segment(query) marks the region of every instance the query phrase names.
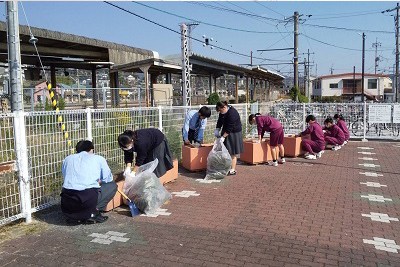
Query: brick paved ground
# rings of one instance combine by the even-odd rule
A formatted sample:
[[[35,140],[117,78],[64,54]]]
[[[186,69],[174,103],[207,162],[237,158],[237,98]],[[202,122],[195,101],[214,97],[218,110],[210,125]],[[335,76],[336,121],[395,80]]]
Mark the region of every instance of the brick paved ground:
[[[167,185],[169,192],[194,191],[201,195],[185,198],[175,197],[163,207],[169,215],[161,215],[155,218],[145,217],[130,218],[127,211],[123,209],[109,213],[110,219],[104,224],[85,226],[66,226],[57,208],[35,215],[48,226],[38,232],[0,243],[0,265],[15,266],[39,265],[46,266],[238,266],[400,266],[400,257],[395,245],[400,243],[400,221],[380,222],[361,215],[374,212],[388,215],[392,218],[400,218],[400,188],[399,143],[373,142],[352,142],[337,152],[327,151],[321,159],[314,161],[302,159],[289,159],[287,164],[279,167],[242,165],[238,167],[238,175],[224,179],[221,183],[200,184],[194,180],[205,175],[183,173],[176,182]],[[110,245],[95,243],[93,233],[104,235],[109,231],[123,233],[130,240],[114,241]],[[373,202],[364,197],[370,195],[385,196],[385,202]],[[374,241],[374,237],[393,240],[396,244],[385,243],[380,241]],[[371,187],[359,183],[374,182],[387,187]],[[362,163],[377,164],[381,167],[364,167]],[[372,177],[360,173],[376,173],[384,176]],[[375,243],[380,250],[362,240]],[[357,152],[371,152],[376,154],[364,155]],[[357,147],[370,147],[375,149],[365,150]],[[371,161],[359,158],[379,159]],[[393,252],[384,252],[385,247]]]

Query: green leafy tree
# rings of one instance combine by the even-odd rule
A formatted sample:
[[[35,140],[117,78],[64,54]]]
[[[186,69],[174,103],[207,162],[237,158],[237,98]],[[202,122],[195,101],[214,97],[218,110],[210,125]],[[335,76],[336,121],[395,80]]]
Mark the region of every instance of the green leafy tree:
[[[67,76],[58,76],[56,77],[57,83],[62,83],[70,86],[74,84],[76,82],[73,79]]]
[[[289,95],[293,101],[297,101],[301,103],[305,103],[309,102],[309,99],[305,96],[301,94],[298,87],[292,87],[289,92]],[[298,100],[296,99],[297,97],[298,99]]]
[[[217,104],[220,100],[220,98],[218,94],[219,93],[215,93],[215,92],[211,94],[210,95],[207,99],[209,105],[213,105]]]

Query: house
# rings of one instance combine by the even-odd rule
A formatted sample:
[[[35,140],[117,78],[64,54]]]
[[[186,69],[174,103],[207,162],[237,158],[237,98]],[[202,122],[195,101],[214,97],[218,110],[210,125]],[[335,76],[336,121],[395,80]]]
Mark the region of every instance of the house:
[[[47,101],[51,101],[49,91],[47,88],[47,86],[46,82],[41,82],[37,84],[26,88],[24,88],[24,95],[29,98],[31,98],[33,94],[34,103],[35,102],[45,102],[46,97],[49,100]],[[57,96],[61,96],[60,89],[57,85],[56,87],[55,94]]]
[[[339,96],[343,97],[344,100],[348,100],[361,101],[362,87],[362,73],[344,73],[342,74],[337,74],[317,77],[313,82],[312,98],[320,97]],[[364,73],[364,94],[368,100],[383,101],[385,100],[385,94],[392,90],[392,82],[388,75]]]

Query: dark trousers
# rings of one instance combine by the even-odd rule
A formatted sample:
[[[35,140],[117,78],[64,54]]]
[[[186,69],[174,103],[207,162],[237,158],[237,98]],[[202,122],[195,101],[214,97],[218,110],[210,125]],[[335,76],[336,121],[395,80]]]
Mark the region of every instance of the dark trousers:
[[[98,190],[98,198],[97,202],[96,209],[100,211],[104,211],[107,205],[115,195],[117,190],[117,184],[114,182],[108,182],[110,183],[105,183],[101,185],[101,186]]]
[[[195,140],[195,130],[189,129],[188,134],[188,139],[190,143],[196,142],[201,143],[199,140]],[[183,141],[185,141],[184,139]]]

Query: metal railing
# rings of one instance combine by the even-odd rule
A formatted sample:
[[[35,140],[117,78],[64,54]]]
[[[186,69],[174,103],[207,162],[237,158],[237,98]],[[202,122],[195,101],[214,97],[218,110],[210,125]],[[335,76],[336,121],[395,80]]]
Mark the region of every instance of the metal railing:
[[[63,179],[61,172],[61,165],[64,158],[71,153],[69,142],[74,146],[79,140],[86,139],[93,140],[96,153],[106,158],[113,172],[121,171],[124,167],[123,154],[117,143],[117,136],[127,129],[157,128],[163,131],[169,141],[172,152],[175,158],[180,159],[182,142],[181,131],[186,113],[190,110],[198,110],[201,106],[186,107],[178,106],[156,107],[143,107],[104,109],[85,109],[53,111],[38,111],[22,113],[25,132],[24,136],[15,133],[14,129],[16,114],[10,113],[0,114],[0,225],[22,218],[28,218],[32,212],[38,211],[58,203],[60,199],[59,195],[62,187]],[[27,181],[21,174],[22,170],[18,170],[16,163],[20,154],[15,152],[14,144],[19,139],[25,140],[27,153],[26,161]],[[247,122],[246,118],[248,113],[246,104],[234,105],[240,114],[245,129]],[[218,113],[213,111],[208,123],[207,129],[214,129],[218,118]],[[209,130],[205,132],[205,142],[213,142],[213,131]],[[62,129],[62,124],[68,135],[68,139]],[[214,110],[216,106],[208,106]]]
[[[61,165],[64,158],[71,153],[71,143],[73,148],[78,140],[87,139],[94,140],[95,152],[107,159],[109,165],[113,172],[122,171],[124,166],[123,154],[116,141],[118,135],[127,129],[159,128],[164,133],[169,141],[172,152],[175,158],[180,159],[182,140],[181,130],[186,113],[190,110],[198,110],[201,105],[188,107],[183,106],[118,108],[110,109],[83,109],[55,111],[39,111],[19,113],[4,113],[0,115],[0,225],[22,218],[29,218],[31,213],[58,203],[60,199],[59,195],[63,181],[61,170]],[[297,103],[279,102],[273,103],[234,104],[241,117],[244,137],[257,136],[256,127],[248,124],[248,114],[257,112],[277,118],[283,125],[286,134],[297,134],[306,128],[305,117],[312,113],[321,125],[327,116],[342,114],[347,124],[352,137],[367,139],[372,138],[398,140],[400,131],[400,104],[338,103]],[[218,113],[214,111],[215,106],[209,106],[212,110],[212,115],[208,120],[204,142],[210,142],[214,140],[213,133],[218,117]],[[26,152],[15,150],[17,144],[23,149],[25,143],[20,141],[25,141]],[[68,139],[62,129],[62,125],[68,133]],[[16,126],[21,127],[25,130],[16,130]]]

